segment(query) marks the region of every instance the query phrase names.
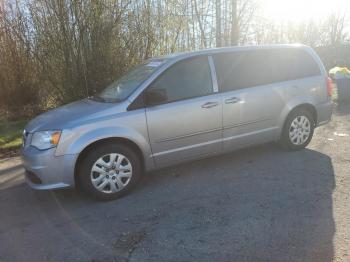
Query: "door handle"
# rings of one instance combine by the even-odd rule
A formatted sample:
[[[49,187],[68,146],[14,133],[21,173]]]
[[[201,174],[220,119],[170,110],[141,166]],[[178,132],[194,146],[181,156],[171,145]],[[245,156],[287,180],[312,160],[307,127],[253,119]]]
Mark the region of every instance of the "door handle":
[[[205,108],[211,108],[216,106],[220,103],[216,102],[207,102],[200,107]]]
[[[232,97],[225,100],[226,105],[227,104],[240,102],[242,100],[238,97]]]

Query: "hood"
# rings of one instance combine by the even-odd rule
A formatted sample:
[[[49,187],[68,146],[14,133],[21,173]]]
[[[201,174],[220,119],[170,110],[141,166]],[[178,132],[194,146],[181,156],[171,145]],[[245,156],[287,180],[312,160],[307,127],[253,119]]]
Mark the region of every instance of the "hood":
[[[77,122],[81,122],[87,120],[100,116],[105,111],[113,107],[116,107],[116,104],[112,103],[107,103],[99,102],[87,99],[77,101],[63,106],[49,111],[42,114],[38,116],[29,122],[25,128],[27,132],[31,133],[36,131],[53,130],[59,130],[64,128]],[[117,113],[114,109],[112,113]]]

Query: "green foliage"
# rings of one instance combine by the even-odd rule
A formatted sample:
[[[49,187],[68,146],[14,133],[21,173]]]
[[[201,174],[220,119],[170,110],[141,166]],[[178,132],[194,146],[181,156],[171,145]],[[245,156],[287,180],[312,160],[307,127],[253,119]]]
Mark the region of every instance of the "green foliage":
[[[22,137],[23,129],[27,122],[27,120],[23,119],[25,120],[9,121],[4,119],[0,119],[0,151],[7,149],[5,150],[15,149],[19,148],[22,142]]]

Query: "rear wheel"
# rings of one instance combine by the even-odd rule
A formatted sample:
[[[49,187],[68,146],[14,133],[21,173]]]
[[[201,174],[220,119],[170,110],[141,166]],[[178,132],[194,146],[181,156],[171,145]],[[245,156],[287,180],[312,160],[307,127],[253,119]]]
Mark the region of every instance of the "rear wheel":
[[[299,150],[305,148],[310,142],[312,138],[315,126],[315,121],[312,114],[308,111],[304,109],[296,109],[288,116],[283,129],[281,138],[279,144],[284,148],[288,150]]]
[[[119,144],[103,144],[91,150],[82,161],[79,169],[78,176],[81,188],[90,195],[99,200],[112,200],[120,197],[126,194],[136,185],[140,178],[142,170],[140,160],[135,152],[123,145]]]

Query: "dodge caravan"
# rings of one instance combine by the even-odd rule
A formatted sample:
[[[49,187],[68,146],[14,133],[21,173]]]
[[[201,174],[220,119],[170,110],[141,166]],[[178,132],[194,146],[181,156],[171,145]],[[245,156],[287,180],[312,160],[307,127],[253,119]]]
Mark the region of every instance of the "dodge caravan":
[[[95,198],[105,200],[115,199],[129,192],[146,172],[182,162],[215,155],[253,145],[275,141],[287,150],[301,150],[309,144],[315,128],[330,121],[332,112],[331,92],[332,87],[320,58],[311,48],[301,45],[270,45],[264,46],[230,47],[182,53],[151,59],[136,67],[114,82],[98,95],[66,105],[43,114],[29,122],[24,131],[22,152],[27,184],[36,189],[54,189],[77,186]]]

